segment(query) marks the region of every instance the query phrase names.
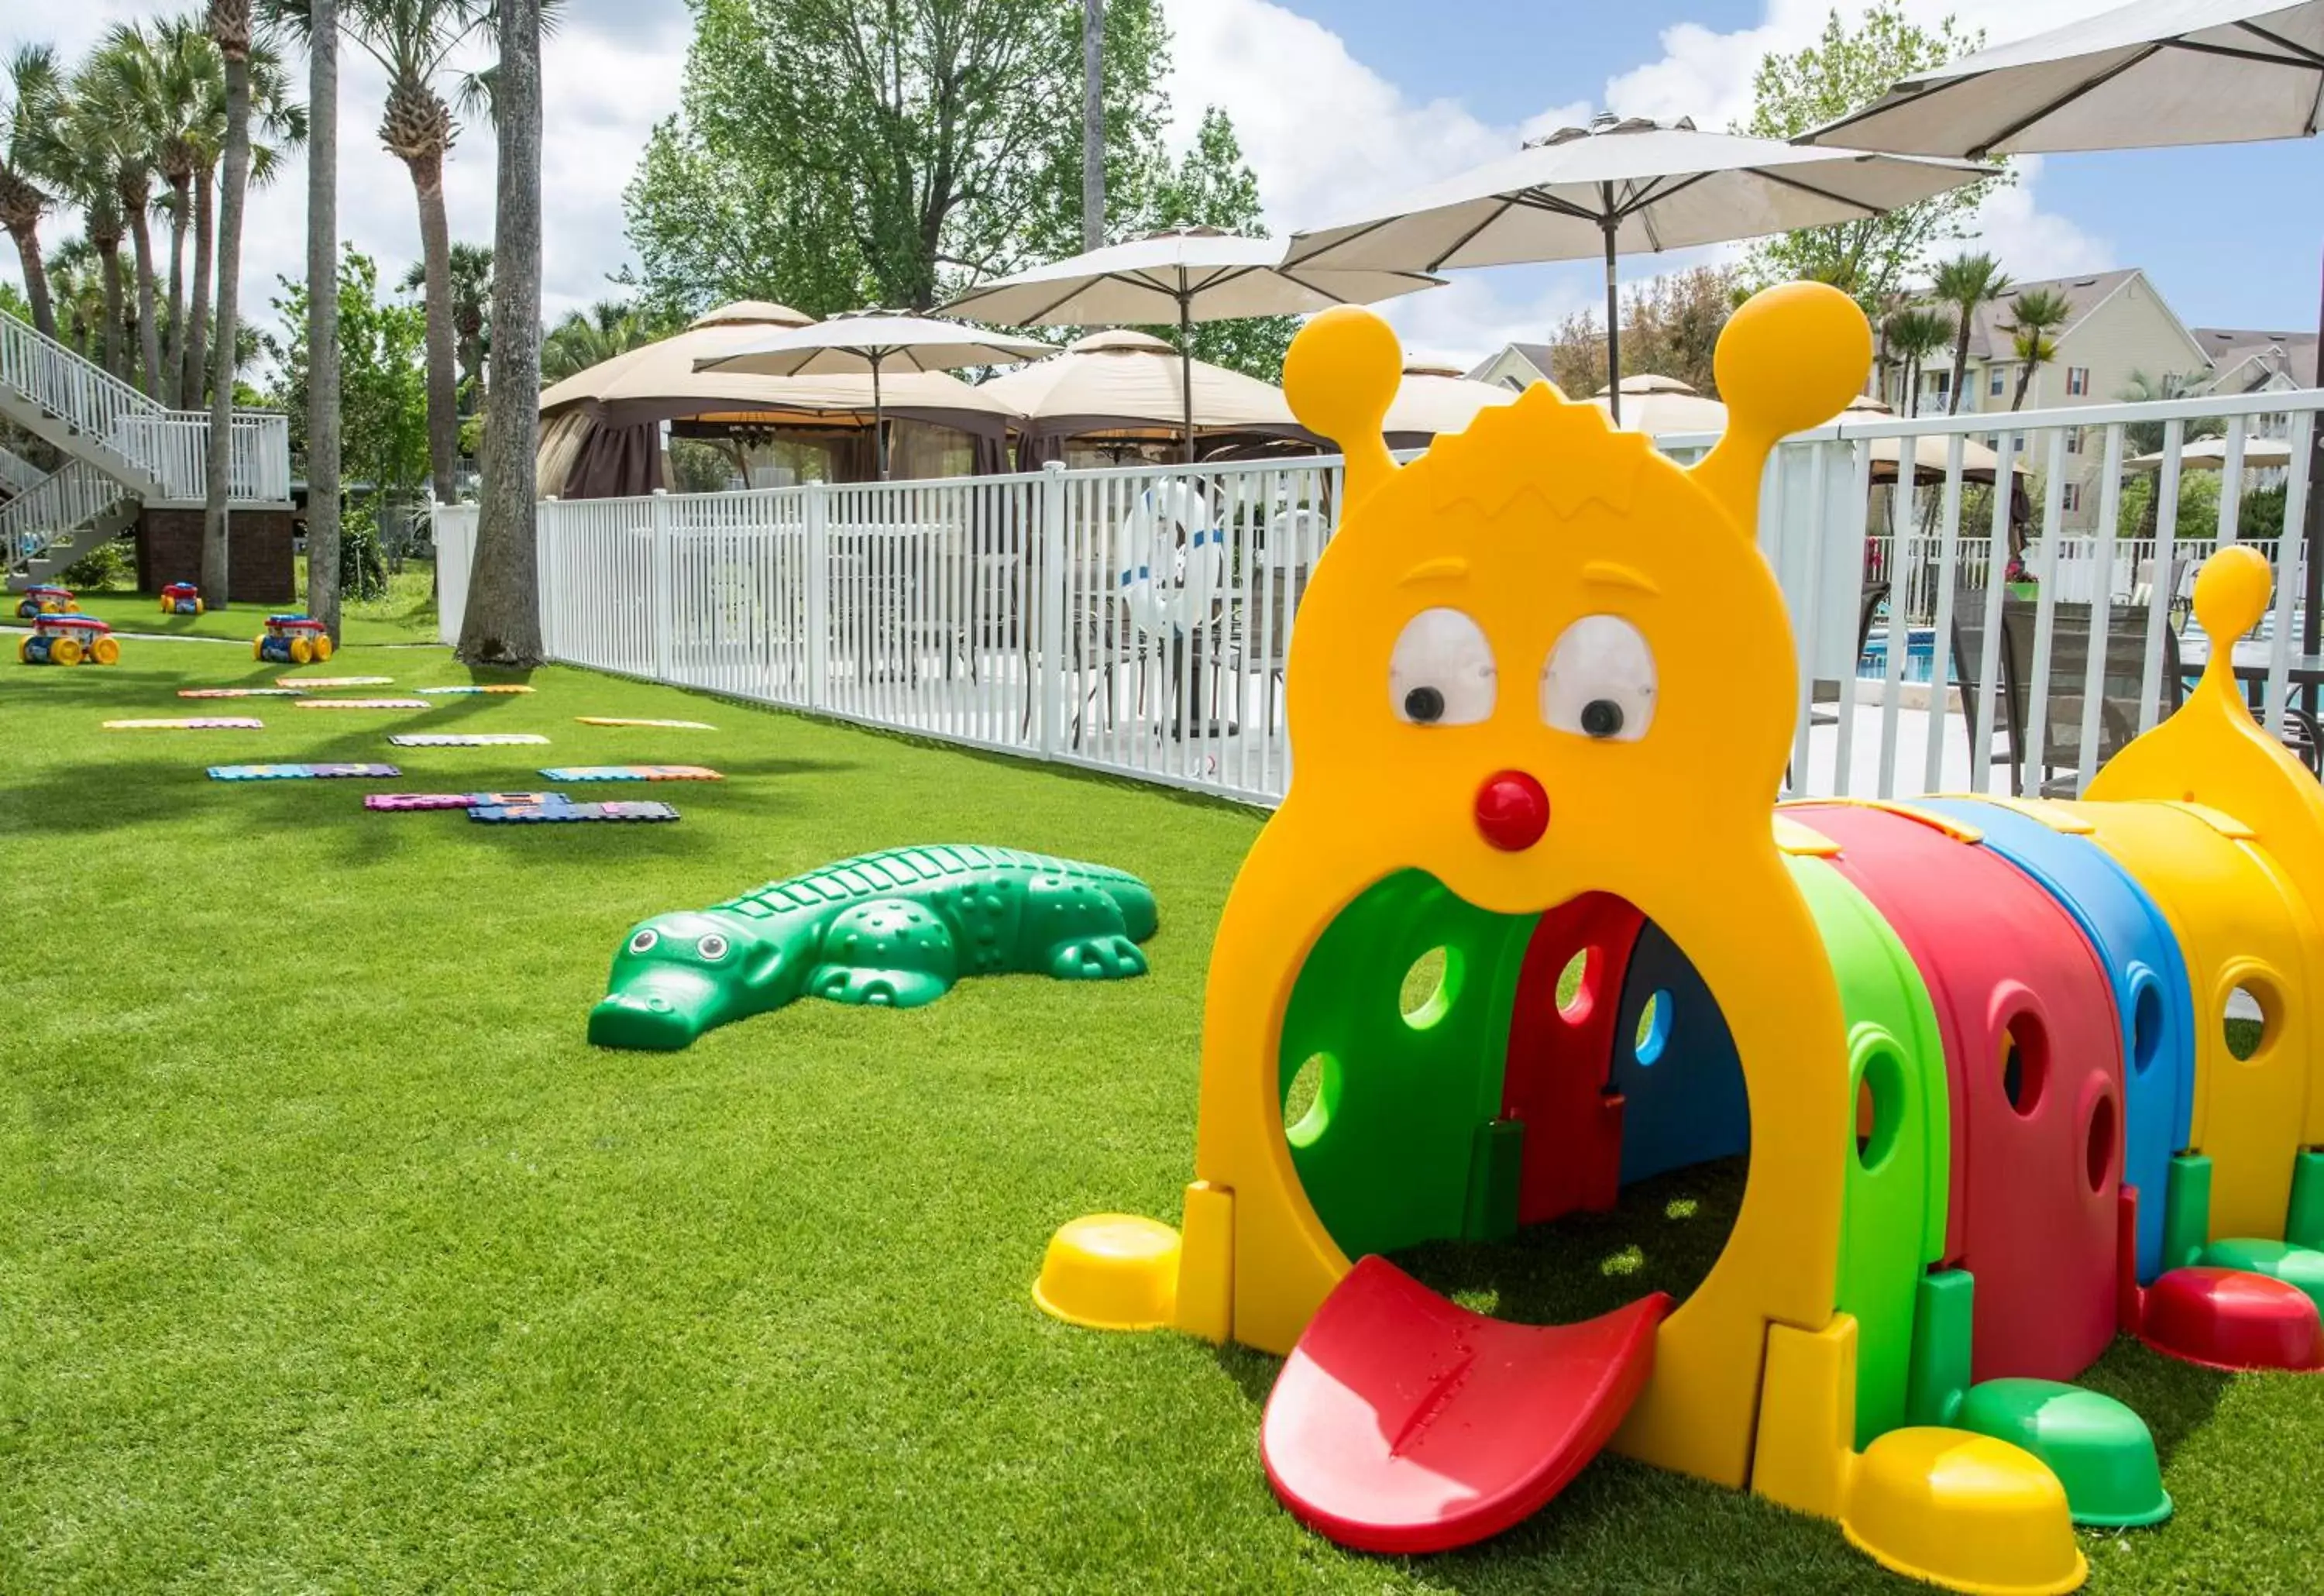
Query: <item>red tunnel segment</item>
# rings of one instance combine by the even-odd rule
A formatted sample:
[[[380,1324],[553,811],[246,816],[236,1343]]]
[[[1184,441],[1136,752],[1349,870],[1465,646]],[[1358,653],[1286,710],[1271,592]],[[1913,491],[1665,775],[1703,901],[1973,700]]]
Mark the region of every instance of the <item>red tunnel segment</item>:
[[[1618,1195],[1622,1147],[1622,1103],[1606,1095],[1626,970],[1644,920],[1639,911],[1617,895],[1591,892],[1543,915],[1526,948],[1512,1010],[1503,1087],[1502,1118],[1525,1124],[1517,1221],[1523,1224],[1544,1222],[1571,1212],[1610,1210]],[[1561,1007],[1558,995],[1563,974],[1578,954],[1585,962],[1572,1000]]]
[[[2106,971],[2074,920],[2043,889],[1999,855],[1924,820],[1866,806],[1825,805],[1788,811],[1842,847],[1831,863],[1871,901],[1909,951],[1932,1000],[1947,1058],[1952,1151],[1945,1260],[1976,1278],[1972,1377],[2073,1378],[2102,1353],[2117,1327],[2115,1294],[2123,1120],[2121,1030]]]

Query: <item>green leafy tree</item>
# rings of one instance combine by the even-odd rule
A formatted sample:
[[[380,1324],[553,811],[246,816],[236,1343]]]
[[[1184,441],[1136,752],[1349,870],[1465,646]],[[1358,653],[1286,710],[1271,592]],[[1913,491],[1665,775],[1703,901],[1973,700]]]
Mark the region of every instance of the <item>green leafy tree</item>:
[[[1886,340],[1894,358],[1904,364],[1905,414],[1917,417],[1920,400],[1921,376],[1925,360],[1955,340],[1955,320],[1941,311],[1926,308],[1913,308],[1899,312],[1890,318],[1885,327]]]
[[[540,371],[544,388],[630,350],[652,343],[678,329],[678,323],[645,307],[624,301],[604,300],[571,312],[544,337]]]
[[[2073,309],[2063,294],[2055,290],[2037,289],[2016,295],[2006,329],[2012,337],[2015,353],[2021,367],[2010,410],[2020,411],[2038,369],[2056,357],[2054,335],[2070,321]]]
[[[2011,281],[1990,254],[1965,253],[1939,265],[1935,274],[1932,298],[1952,311],[1955,321],[1955,341],[1948,413],[1958,413],[1962,406],[1969,350],[1976,317],[1984,305],[1995,302],[2011,291]]]
[[[57,197],[52,182],[64,82],[52,48],[25,43],[13,52],[0,74],[0,226],[5,226],[17,249],[32,323],[44,335],[58,334],[37,227]]]
[[[624,198],[630,238],[638,256],[637,285],[655,306],[694,313],[732,298],[772,298],[819,316],[872,303],[927,309],[959,284],[1078,249],[1082,235],[1082,0],[924,0],[868,12],[847,0],[691,0],[696,22],[678,114],[657,127]],[[1103,15],[1107,203],[1117,217],[1146,219],[1158,166],[1168,40],[1156,0],[1111,0]]]
[[[464,418],[479,411],[484,399],[484,362],[488,350],[488,321],[491,300],[493,251],[490,245],[452,242],[447,257],[455,355],[458,371],[459,412]],[[406,292],[424,290],[428,265],[420,261],[410,267],[401,285]]]
[[[1244,160],[1231,118],[1222,107],[1206,106],[1194,144],[1173,168],[1165,162],[1152,185],[1147,230],[1206,226],[1232,233],[1257,234],[1264,230],[1264,215],[1257,178]],[[1279,381],[1282,363],[1300,323],[1295,317],[1259,317],[1195,324],[1190,346],[1194,357],[1273,382]],[[1176,345],[1181,330],[1173,325],[1145,329]]]
[[[160,401],[168,390],[162,380],[155,265],[149,217],[161,144],[167,136],[165,95],[154,38],[141,23],[113,28],[77,76],[72,89],[77,135],[88,140],[108,171],[134,250],[140,382],[149,398]]]
[[[1985,34],[1962,28],[1949,15],[1930,31],[1907,21],[1896,0],[1880,0],[1853,29],[1833,10],[1818,42],[1794,53],[1772,53],[1762,60],[1754,79],[1754,110],[1734,132],[1785,140],[1837,119],[1879,98],[1898,79],[1981,49]],[[1821,281],[1841,287],[1875,316],[1908,280],[1923,272],[1932,245],[1966,236],[1974,208],[2003,178],[1997,177],[1873,217],[1783,235],[1752,246],[1746,271],[1759,285],[1796,279]]]
[[[1738,275],[1732,267],[1703,266],[1630,285],[1624,292],[1622,340],[1626,366],[1632,375],[1652,374],[1681,380],[1707,398],[1718,395],[1713,357],[1718,337],[1737,304]],[[1608,383],[1606,333],[1599,313],[1586,308],[1565,318],[1550,337],[1551,380],[1563,392],[1578,397],[1594,394]]]
[[[349,244],[344,249],[337,270],[338,350],[343,464],[347,476],[384,497],[411,492],[428,481],[429,467],[425,361],[426,323],[422,307],[382,296],[375,263]],[[308,287],[301,281],[280,278],[281,293],[272,301],[286,334],[261,333],[262,348],[276,370],[278,387],[269,401],[288,411],[293,452],[304,459],[309,443],[309,318]]]

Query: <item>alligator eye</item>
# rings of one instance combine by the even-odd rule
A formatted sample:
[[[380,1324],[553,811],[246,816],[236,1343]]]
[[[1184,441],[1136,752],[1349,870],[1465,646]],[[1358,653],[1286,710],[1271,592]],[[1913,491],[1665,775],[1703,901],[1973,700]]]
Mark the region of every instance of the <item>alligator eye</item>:
[[[1422,611],[1407,623],[1394,645],[1389,668],[1391,705],[1399,719],[1418,725],[1470,725],[1486,720],[1492,712],[1496,692],[1496,668],[1490,644],[1475,621],[1461,610],[1440,607]]]
[[[657,930],[650,927],[638,929],[629,941],[628,949],[633,955],[642,955],[652,950],[659,942],[659,936]]]
[[[727,938],[718,933],[711,933],[700,937],[696,945],[696,952],[705,961],[716,962],[725,955],[729,946]]]
[[[1540,686],[1540,710],[1545,723],[1554,730],[1581,733],[1594,740],[1629,742],[1643,738],[1652,723],[1658,684],[1654,653],[1642,632],[1630,622],[1612,614],[1594,614],[1576,620],[1556,641],[1544,667]]]

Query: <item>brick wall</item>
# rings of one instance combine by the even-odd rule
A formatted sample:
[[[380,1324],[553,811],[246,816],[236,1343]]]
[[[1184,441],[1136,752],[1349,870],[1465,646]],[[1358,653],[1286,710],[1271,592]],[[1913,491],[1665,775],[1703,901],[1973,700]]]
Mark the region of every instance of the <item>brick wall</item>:
[[[296,596],[292,545],[293,513],[286,509],[233,511],[229,523],[229,603],[287,606]],[[199,583],[203,512],[198,509],[146,509],[142,512],[136,534],[139,591],[151,595],[171,582]]]

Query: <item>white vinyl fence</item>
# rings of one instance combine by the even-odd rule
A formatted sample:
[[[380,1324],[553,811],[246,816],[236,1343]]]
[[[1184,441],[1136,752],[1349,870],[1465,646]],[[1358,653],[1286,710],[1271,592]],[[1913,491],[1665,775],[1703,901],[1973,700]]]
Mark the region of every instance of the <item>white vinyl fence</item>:
[[[1297,604],[1335,519],[1339,462],[1329,459],[1080,471],[540,504],[540,575],[545,648],[558,660],[1260,803],[1278,799],[1289,778],[1281,678]],[[2206,642],[2184,615],[2195,562],[2236,534],[2242,442],[2261,417],[2287,415],[2297,457],[2306,457],[2324,392],[2032,413],[1849,422],[1790,440],[1771,462],[1763,491],[1761,541],[1790,603],[1802,669],[1789,791],[1882,797],[1931,790],[2078,790],[2107,755],[2172,706]],[[2188,421],[2224,418],[2230,443],[2216,524],[2178,526],[2179,457]],[[2273,725],[2299,727],[2292,694],[2298,538],[2292,582],[2280,582],[2255,686]],[[435,511],[446,641],[456,640],[474,543],[474,507]],[[2124,462],[2153,430],[2167,452],[2151,524],[2124,523]],[[1972,480],[1950,441],[1915,451],[1917,438],[1975,440],[2028,463],[2014,496]],[[2069,533],[2064,493],[2084,455],[2099,462],[2084,488],[2095,530]],[[1993,548],[2019,548],[2036,597],[2014,598],[1993,577]],[[1900,487],[1877,465],[1899,458],[1948,461]],[[2292,472],[2283,524],[2301,526],[2307,484]],[[1712,438],[1659,439],[1674,456],[1694,458]]]

